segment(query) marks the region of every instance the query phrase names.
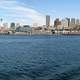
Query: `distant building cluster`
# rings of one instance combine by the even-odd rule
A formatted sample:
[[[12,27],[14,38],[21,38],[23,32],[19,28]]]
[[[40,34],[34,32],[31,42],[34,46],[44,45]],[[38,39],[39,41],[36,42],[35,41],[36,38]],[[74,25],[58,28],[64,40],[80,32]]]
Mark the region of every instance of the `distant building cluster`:
[[[3,19],[0,19],[0,34],[21,34],[19,35],[24,34],[22,35],[26,34],[29,35],[33,35],[37,34],[40,35],[40,34],[44,35],[51,34],[49,35],[59,33],[59,34],[62,33],[69,33],[77,31],[76,32],[78,31],[79,33],[80,29],[80,19],[72,18],[68,18],[62,19],[56,18],[53,23],[55,24],[51,26],[50,23],[51,19],[50,21],[50,16],[48,15],[46,15],[45,19],[45,24],[43,26],[39,26],[37,25],[39,24],[35,23],[32,25],[34,26],[26,25],[21,26],[20,23],[16,23],[14,22],[10,23],[10,25],[7,23],[2,23]]]
[[[64,29],[62,28],[67,29],[73,29],[77,27],[78,26],[80,26],[80,20],[79,19],[71,18],[72,19],[68,18],[64,18],[66,19],[59,20],[59,18],[57,18],[54,22],[54,27],[57,29]]]

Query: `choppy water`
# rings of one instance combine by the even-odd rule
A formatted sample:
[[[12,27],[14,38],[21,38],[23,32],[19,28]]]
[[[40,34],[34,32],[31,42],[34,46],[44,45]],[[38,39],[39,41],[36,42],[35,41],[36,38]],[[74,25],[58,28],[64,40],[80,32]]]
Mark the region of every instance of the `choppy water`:
[[[80,36],[0,36],[0,80],[80,80]]]

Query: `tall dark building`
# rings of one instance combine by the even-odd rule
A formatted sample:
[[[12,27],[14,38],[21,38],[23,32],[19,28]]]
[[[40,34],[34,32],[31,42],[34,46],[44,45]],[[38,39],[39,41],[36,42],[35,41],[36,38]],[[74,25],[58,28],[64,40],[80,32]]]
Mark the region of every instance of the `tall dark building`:
[[[71,21],[70,23],[70,18],[66,18],[66,19],[68,22],[68,27],[70,27]]]
[[[15,24],[16,23],[12,22],[10,27],[11,29],[15,29]]]
[[[50,16],[48,14],[46,17],[46,26],[49,31],[50,29]]]

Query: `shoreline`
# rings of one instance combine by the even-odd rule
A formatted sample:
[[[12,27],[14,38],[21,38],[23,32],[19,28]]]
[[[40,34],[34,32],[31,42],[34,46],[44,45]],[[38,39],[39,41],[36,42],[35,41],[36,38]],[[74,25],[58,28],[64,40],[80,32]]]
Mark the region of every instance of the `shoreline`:
[[[80,36],[80,34],[57,34],[47,35],[49,34],[45,35],[39,34],[32,35],[28,35],[24,34],[25,35],[21,34],[23,35],[19,34],[21,35],[17,34],[18,35],[12,34],[0,34],[0,36]]]
[[[22,33],[14,33],[10,34],[6,33],[0,33],[0,37],[2,35],[6,35],[4,36],[8,35],[21,36],[55,36],[60,35],[71,36],[76,35],[80,35],[80,31],[78,32],[74,31],[76,32],[69,32],[65,33],[61,32],[51,33],[52,32],[48,33],[24,33],[26,32]]]

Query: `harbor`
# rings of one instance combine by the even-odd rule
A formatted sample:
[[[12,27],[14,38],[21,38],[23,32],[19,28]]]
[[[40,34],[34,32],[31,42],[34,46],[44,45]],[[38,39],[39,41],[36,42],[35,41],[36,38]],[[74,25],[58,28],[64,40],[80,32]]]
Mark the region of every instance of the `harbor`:
[[[1,35],[0,38],[0,80],[52,80],[76,80],[80,79],[80,47],[80,36],[21,36],[15,35],[17,36],[9,35]]]

